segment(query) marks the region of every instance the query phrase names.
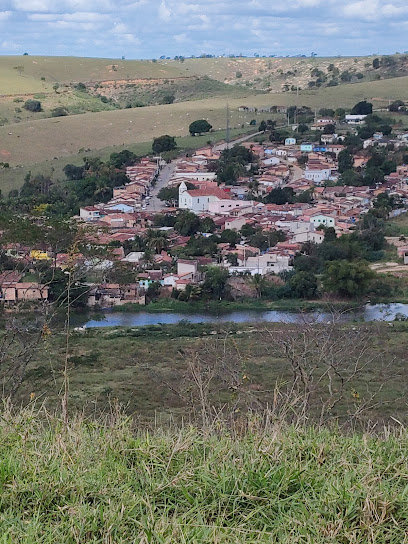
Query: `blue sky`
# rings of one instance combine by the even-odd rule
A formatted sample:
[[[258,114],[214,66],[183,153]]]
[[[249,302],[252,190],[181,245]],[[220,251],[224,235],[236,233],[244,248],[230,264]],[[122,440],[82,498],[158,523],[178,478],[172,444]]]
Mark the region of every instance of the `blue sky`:
[[[0,0],[0,54],[67,55],[100,57],[157,58],[161,56],[212,54],[279,55],[309,54],[313,51],[320,55],[365,55],[375,53],[388,53],[408,51],[408,0],[168,0]]]

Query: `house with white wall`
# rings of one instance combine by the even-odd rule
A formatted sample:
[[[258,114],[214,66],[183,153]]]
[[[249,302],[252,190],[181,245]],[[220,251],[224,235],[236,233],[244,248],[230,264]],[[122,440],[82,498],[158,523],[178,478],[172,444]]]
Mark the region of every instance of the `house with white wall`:
[[[312,181],[317,185],[321,184],[324,181],[328,180],[331,175],[331,169],[327,167],[320,166],[318,167],[307,167],[305,171],[305,179]]]
[[[322,225],[325,227],[333,227],[333,229],[336,225],[336,221],[334,217],[329,215],[326,215],[322,213],[317,213],[310,216],[310,222],[315,226],[313,227],[317,228]]]
[[[197,213],[209,211],[209,207],[211,203],[218,202],[222,200],[229,200],[228,195],[222,190],[218,188],[188,190],[186,185],[183,181],[179,187],[179,208],[189,210],[195,213]]]
[[[83,220],[88,222],[93,221],[99,221],[101,218],[103,214],[101,213],[101,209],[94,206],[88,206],[80,208],[80,218]]]

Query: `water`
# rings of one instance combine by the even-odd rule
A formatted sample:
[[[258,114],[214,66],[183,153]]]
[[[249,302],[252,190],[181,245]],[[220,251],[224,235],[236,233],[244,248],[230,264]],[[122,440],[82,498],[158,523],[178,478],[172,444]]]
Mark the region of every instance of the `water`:
[[[99,327],[130,327],[163,324],[176,324],[182,321],[188,321],[192,323],[216,323],[233,322],[237,323],[274,322],[301,323],[306,320],[321,322],[327,322],[333,320],[333,315],[328,312],[318,312],[300,313],[284,311],[249,311],[233,311],[220,314],[215,314],[208,312],[203,312],[190,314],[167,312],[159,312],[151,313],[143,311],[137,312],[123,312],[107,311],[103,313],[100,320],[90,320],[83,325],[88,328]],[[342,312],[340,319],[344,321],[356,320],[365,321],[394,321],[397,316],[405,316],[408,320],[408,304],[393,303],[387,304],[367,305],[359,311]]]

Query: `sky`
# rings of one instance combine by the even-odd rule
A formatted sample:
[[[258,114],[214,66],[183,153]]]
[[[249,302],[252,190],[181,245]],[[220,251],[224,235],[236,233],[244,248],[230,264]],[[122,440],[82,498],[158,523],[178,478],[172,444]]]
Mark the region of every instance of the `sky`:
[[[255,54],[284,56],[316,53],[320,56],[386,54],[408,50],[408,0],[142,0],[0,0],[0,55],[22,54],[26,52],[32,55],[60,55],[117,58],[124,56],[128,59],[199,55],[203,53],[217,55],[240,54],[251,56]]]

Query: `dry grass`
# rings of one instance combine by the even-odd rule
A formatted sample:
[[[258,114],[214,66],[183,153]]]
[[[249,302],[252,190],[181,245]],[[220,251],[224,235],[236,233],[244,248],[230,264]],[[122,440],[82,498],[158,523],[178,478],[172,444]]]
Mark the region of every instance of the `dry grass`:
[[[155,63],[148,61],[86,58],[64,57],[14,56],[2,56],[0,60],[0,95],[28,93],[52,91],[53,83],[67,83],[83,81],[92,82],[107,80],[121,80],[125,79],[175,77],[186,75],[186,70],[178,63],[169,64]],[[23,66],[21,75],[14,67]],[[40,80],[43,76],[45,81]],[[111,69],[115,66],[116,70]]]
[[[23,122],[11,127],[0,127],[0,160],[9,162],[13,165],[22,164],[30,164],[77,153],[82,148],[99,149],[110,146],[148,141],[157,136],[166,133],[177,136],[182,136],[188,134],[188,126],[191,121],[200,118],[206,118],[216,129],[225,126],[225,111],[227,98],[213,98],[197,101],[185,102],[169,105],[114,111],[106,111],[62,118],[45,119]],[[297,100],[300,105],[308,105],[314,108],[325,106],[335,107],[342,106],[350,107],[361,99],[383,98],[375,104],[380,105],[388,101],[387,97],[408,99],[408,78],[399,78],[394,80],[355,84],[301,93],[299,97],[290,93],[261,95],[254,95],[243,98],[229,100],[232,113],[232,125],[236,126],[249,121],[255,114],[246,114],[236,111],[241,104],[252,106],[269,106],[281,104],[294,104]]]
[[[188,134],[189,124],[196,119],[207,118],[216,130],[226,127],[226,108],[227,98],[216,98],[203,100],[179,103],[168,105],[94,113],[24,122],[8,127],[0,127],[0,161],[7,161],[12,165],[31,164],[59,157],[73,155],[84,149],[98,150],[107,147],[150,141],[155,137],[164,134],[175,136],[184,136]],[[244,124],[252,118],[254,114],[244,114],[234,109],[231,114],[231,123],[233,127]],[[231,106],[237,108],[244,99],[233,99]]]

